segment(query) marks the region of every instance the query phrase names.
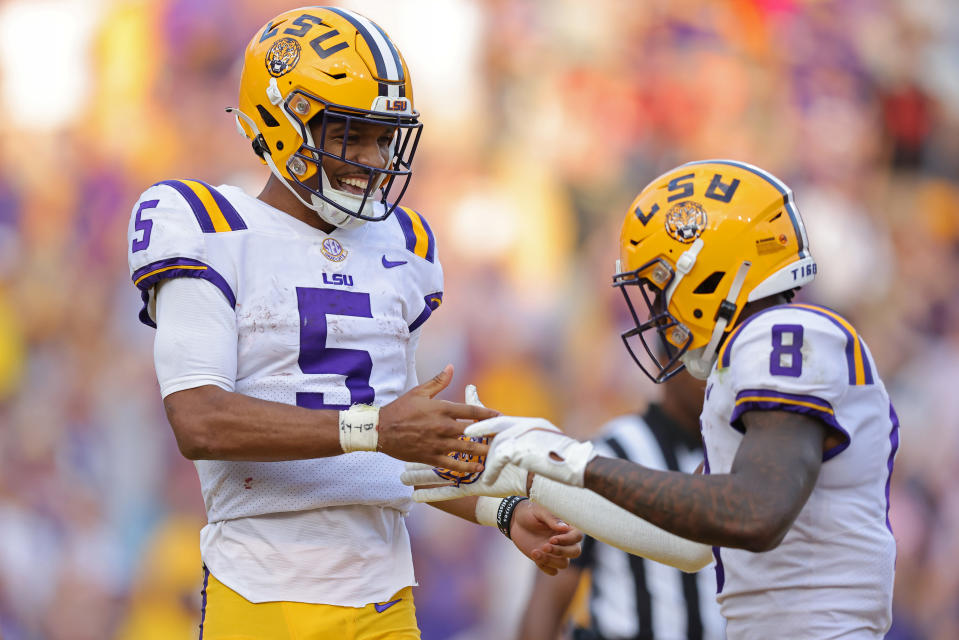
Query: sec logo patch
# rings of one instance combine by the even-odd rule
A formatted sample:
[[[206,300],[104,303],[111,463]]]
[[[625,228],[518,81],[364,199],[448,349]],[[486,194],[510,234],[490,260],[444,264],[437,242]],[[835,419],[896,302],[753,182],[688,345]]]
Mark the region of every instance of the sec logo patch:
[[[322,242],[320,250],[322,254],[331,261],[336,262],[341,262],[347,257],[348,253],[346,249],[334,238],[327,238]]]

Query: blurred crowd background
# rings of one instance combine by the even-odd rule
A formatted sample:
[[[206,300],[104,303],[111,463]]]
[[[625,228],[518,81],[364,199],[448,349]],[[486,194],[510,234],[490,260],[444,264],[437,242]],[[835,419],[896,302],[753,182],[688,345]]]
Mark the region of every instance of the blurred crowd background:
[[[902,445],[893,476],[891,518],[899,546],[893,639],[959,638],[959,500],[954,471],[959,465],[959,46],[959,13],[953,0],[555,0],[359,0],[343,4],[373,18],[389,32],[409,63],[424,131],[406,204],[424,213],[437,236],[447,279],[444,304],[428,323],[418,358],[421,379],[452,361],[457,373],[446,397],[459,399],[466,383],[476,383],[486,404],[507,412],[546,416],[583,439],[618,413],[641,410],[658,392],[632,363],[618,338],[627,323],[621,298],[611,287],[620,223],[634,194],[660,172],[687,160],[720,157],[744,160],[771,170],[793,187],[820,264],[819,280],[801,295],[837,309],[853,321],[869,343],[902,420]],[[296,4],[271,0],[10,0],[0,3],[0,634],[7,640],[152,640],[195,637],[200,600],[199,531],[205,519],[195,470],[179,454],[164,416],[152,364],[152,330],[138,323],[139,297],[129,280],[125,251],[127,220],[140,191],[160,179],[187,178],[240,185],[256,194],[268,175],[222,108],[235,104],[242,49],[262,23]],[[420,585],[415,592],[424,640],[510,638],[533,568],[500,534],[418,505],[409,518]]]

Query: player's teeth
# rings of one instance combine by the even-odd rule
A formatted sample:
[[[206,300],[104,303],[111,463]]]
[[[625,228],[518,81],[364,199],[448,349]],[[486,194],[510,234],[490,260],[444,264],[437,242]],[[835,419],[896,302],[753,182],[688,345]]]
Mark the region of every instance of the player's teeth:
[[[367,181],[363,179],[347,178],[341,178],[340,181],[343,184],[351,186],[362,189],[365,189],[367,185]]]

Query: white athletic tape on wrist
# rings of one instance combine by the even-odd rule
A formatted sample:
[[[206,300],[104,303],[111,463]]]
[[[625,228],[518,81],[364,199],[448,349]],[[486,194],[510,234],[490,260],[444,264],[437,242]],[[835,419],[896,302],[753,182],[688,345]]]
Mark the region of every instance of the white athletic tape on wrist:
[[[379,408],[368,405],[358,404],[339,413],[339,431],[341,447],[345,453],[357,451],[377,451],[378,433],[377,429]]]
[[[503,499],[485,496],[480,496],[477,500],[475,510],[475,516],[478,523],[485,526],[497,526],[497,514],[499,506]]]
[[[672,534],[642,519],[590,490],[569,486],[537,475],[534,479],[530,491],[530,498],[545,507],[557,517],[600,541],[623,550],[679,569],[685,572],[695,572],[706,566],[713,559],[711,547]]]

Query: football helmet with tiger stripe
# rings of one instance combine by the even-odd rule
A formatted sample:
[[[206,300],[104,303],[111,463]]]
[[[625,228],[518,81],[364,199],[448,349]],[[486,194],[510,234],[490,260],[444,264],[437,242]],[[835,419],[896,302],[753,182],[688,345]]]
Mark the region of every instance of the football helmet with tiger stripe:
[[[307,7],[288,11],[273,18],[255,34],[246,49],[239,93],[239,107],[226,109],[235,115],[239,131],[252,141],[253,148],[270,169],[307,207],[314,210],[327,222],[341,228],[387,218],[407,188],[421,128],[418,112],[414,109],[410,74],[404,59],[385,31],[372,21],[353,11],[335,7]],[[348,157],[348,140],[366,122],[392,130],[389,158],[382,167]],[[323,168],[324,157],[352,165],[366,175],[365,191],[358,194],[335,188]],[[325,134],[332,122],[345,127],[342,143],[326,149]],[[322,132],[315,140],[312,129]]]
[[[818,267],[809,250],[805,227],[789,188],[775,176],[753,165],[731,160],[708,160],[686,163],[658,177],[645,187],[630,205],[622,227],[619,261],[613,284],[622,290],[635,326],[621,336],[634,360],[653,381],[661,383],[684,368],[700,379],[708,378],[724,336],[734,327],[746,303],[795,289],[813,280]],[[634,303],[630,293],[639,290],[641,303]]]

